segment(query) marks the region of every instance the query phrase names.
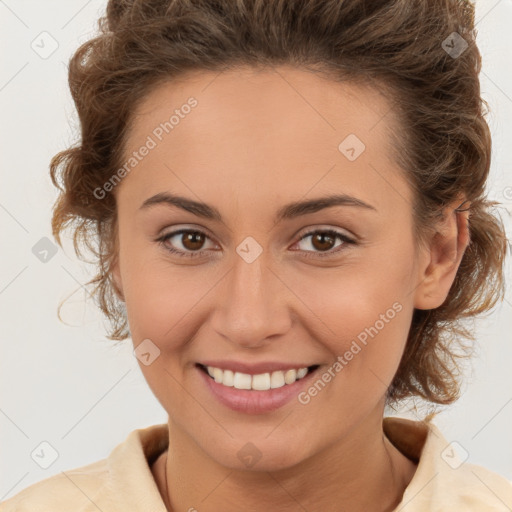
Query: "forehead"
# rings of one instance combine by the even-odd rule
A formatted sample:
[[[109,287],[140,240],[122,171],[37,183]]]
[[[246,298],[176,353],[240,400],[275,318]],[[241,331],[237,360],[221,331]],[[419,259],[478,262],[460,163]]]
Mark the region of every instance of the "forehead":
[[[148,94],[134,112],[127,141],[127,156],[151,138],[153,147],[127,179],[145,194],[161,192],[163,186],[171,189],[178,176],[184,177],[198,195],[212,197],[212,193],[237,193],[246,189],[254,195],[258,190],[272,191],[278,197],[286,187],[286,196],[301,196],[314,188],[319,193],[336,189],[340,192],[352,193],[377,206],[396,201],[397,197],[408,198],[410,191],[399,175],[396,163],[392,159],[391,134],[397,127],[394,114],[385,98],[377,89],[350,82],[336,82],[309,71],[287,67],[264,69],[241,68],[222,72],[202,71],[189,72],[172,81],[162,83]]]
[[[236,123],[230,127],[236,132],[237,125],[243,123],[261,131],[271,125],[292,129],[297,121],[306,121],[322,128],[321,133],[328,131],[343,133],[343,129],[351,129],[362,134],[375,128],[388,115],[387,123],[394,120],[389,104],[384,96],[377,88],[348,81],[338,82],[316,73],[288,66],[259,69],[245,67],[219,72],[204,70],[189,71],[170,81],[159,83],[141,102],[136,109],[132,118],[133,137],[151,130],[153,121],[168,119],[175,109],[179,109],[193,97],[199,104],[192,109],[194,114],[187,122],[193,128],[209,128],[222,122],[225,131],[229,128],[228,124]],[[377,139],[386,126],[386,122],[374,133]],[[303,124],[300,130],[292,130],[309,135]]]

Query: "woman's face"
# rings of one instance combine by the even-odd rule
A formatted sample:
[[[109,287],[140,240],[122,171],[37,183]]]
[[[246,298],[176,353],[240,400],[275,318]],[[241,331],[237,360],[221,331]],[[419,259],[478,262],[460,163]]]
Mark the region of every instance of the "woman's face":
[[[129,136],[122,182],[115,187],[119,218],[119,261],[113,273],[126,303],[130,330],[142,370],[154,394],[169,414],[170,426],[220,464],[230,467],[251,467],[246,461],[260,459],[255,469],[287,468],[326,448],[369,419],[379,428],[386,394],[403,353],[414,307],[421,307],[421,278],[429,254],[414,251],[411,192],[391,159],[389,132],[395,129],[388,104],[378,92],[355,85],[334,83],[307,72],[281,66],[271,71],[197,72],[156,88],[137,109]],[[271,374],[279,368],[319,367],[295,383],[266,390],[240,390],[213,380],[198,366],[209,362],[249,374]],[[186,198],[188,207],[179,207],[170,197]],[[321,202],[334,195],[346,196],[342,202]],[[247,376],[235,377],[238,386],[247,386]],[[283,384],[279,373],[271,378],[272,385]],[[268,376],[255,379],[263,387],[268,386]],[[218,373],[229,385],[229,373]]]

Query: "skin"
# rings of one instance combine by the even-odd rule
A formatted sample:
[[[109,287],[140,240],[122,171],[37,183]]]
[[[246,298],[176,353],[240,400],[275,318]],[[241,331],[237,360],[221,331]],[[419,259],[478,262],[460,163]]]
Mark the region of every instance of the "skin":
[[[204,71],[189,73],[150,92],[136,110],[127,142],[127,155],[141,146],[156,127],[193,95],[199,103],[115,188],[118,211],[117,260],[112,273],[121,298],[125,303],[134,346],[149,338],[160,349],[160,356],[147,366],[139,363],[147,382],[169,416],[170,455],[163,453],[151,468],[167,509],[182,512],[194,507],[201,511],[337,511],[388,511],[397,506],[417,466],[398,451],[382,433],[385,392],[392,380],[404,349],[414,308],[431,309],[443,304],[468,242],[467,213],[455,214],[450,208],[435,237],[423,248],[414,247],[411,190],[391,158],[389,131],[397,128],[388,104],[378,91],[348,83],[336,83],[309,72],[284,66],[263,71],[246,68],[218,73]],[[213,399],[194,364],[201,360],[222,358],[249,361],[272,360],[321,364],[320,375],[348,350],[358,334],[378,320],[397,301],[403,308],[306,406],[294,400],[272,413],[251,415],[233,411]],[[336,206],[275,224],[275,212],[289,202],[320,197],[336,191],[350,194],[372,205],[377,211],[351,206]],[[170,192],[217,207],[223,222],[206,219],[164,203],[140,210],[144,200],[159,192]],[[204,251],[199,258],[173,256],[156,238],[184,227],[206,233],[203,244],[191,244],[180,234],[165,243],[185,252]],[[327,248],[333,255],[321,258],[322,245],[303,235],[311,229],[334,229],[358,241],[336,253],[343,242],[335,238]],[[337,149],[341,141],[352,132],[367,146],[357,159],[351,162]],[[249,265],[235,250],[250,235],[263,249],[259,257]],[[236,454],[248,442],[252,442],[263,456],[248,469]],[[165,466],[170,497],[166,495]]]

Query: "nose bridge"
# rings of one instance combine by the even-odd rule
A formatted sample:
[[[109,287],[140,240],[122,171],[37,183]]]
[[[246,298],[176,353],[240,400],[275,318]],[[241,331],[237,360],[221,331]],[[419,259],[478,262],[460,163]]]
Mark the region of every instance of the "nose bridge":
[[[270,336],[284,333],[289,327],[289,315],[285,304],[279,304],[283,296],[281,282],[274,274],[269,261],[269,251],[258,250],[253,241],[249,240],[240,244],[234,257],[232,270],[226,275],[226,282],[216,305],[213,322],[215,330],[221,335],[238,344],[248,347],[255,347],[267,343]]]

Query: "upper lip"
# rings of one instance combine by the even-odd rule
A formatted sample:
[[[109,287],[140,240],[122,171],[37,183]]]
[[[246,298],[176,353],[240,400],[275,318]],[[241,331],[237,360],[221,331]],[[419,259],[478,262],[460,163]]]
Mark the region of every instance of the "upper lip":
[[[291,369],[308,368],[311,366],[316,366],[315,364],[282,362],[272,361],[265,361],[256,363],[252,363],[240,361],[220,360],[209,360],[197,363],[204,366],[210,366],[226,370],[254,375],[269,373],[276,371],[285,371]]]

